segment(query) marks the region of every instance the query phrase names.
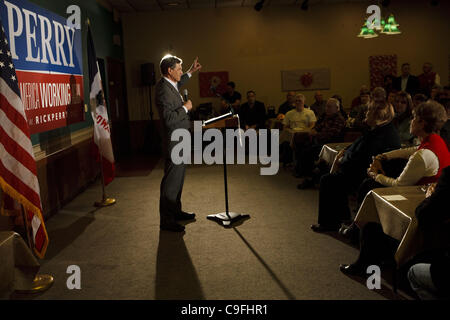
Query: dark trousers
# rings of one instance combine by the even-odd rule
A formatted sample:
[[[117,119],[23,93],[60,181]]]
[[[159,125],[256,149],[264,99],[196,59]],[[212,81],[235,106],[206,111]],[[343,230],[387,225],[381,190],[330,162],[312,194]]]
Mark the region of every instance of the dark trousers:
[[[332,174],[329,173],[322,176],[320,180],[319,195],[319,206],[318,223],[325,226],[338,227],[343,220],[348,220],[351,218],[350,214],[350,210],[348,202],[348,195],[359,185],[360,177],[342,172],[343,171],[339,171]]]
[[[318,144],[305,143],[303,144],[296,144],[295,147],[296,160],[297,160],[295,169],[297,174],[306,176],[311,178],[314,168],[314,163],[320,153],[321,149],[322,149],[322,145]]]
[[[279,153],[280,151],[280,162],[281,162],[285,165],[292,162],[293,160],[293,151],[291,147],[290,148],[290,143],[285,141],[280,146]]]
[[[361,184],[358,189],[357,196],[357,202],[358,208],[359,208],[364,200],[367,193],[373,189],[386,187],[385,186],[377,182],[374,179],[370,178],[366,178]]]
[[[363,227],[360,233],[360,254],[356,263],[367,265],[375,264],[378,265],[384,261],[393,261],[395,252],[399,244],[399,241],[392,238],[384,233],[380,224],[372,222],[370,222]]]
[[[165,162],[164,176],[161,182],[160,189],[160,223],[164,224],[176,221],[175,220],[175,216],[181,212],[181,196],[184,182],[185,174],[185,164],[175,165],[169,157]]]

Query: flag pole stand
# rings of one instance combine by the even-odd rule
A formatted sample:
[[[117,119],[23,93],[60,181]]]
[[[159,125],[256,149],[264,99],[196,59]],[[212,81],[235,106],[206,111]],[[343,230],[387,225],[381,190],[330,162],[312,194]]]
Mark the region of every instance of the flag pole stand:
[[[96,207],[105,207],[113,205],[116,203],[116,199],[114,198],[109,198],[106,196],[105,189],[104,180],[103,167],[102,162],[103,164],[103,158],[101,154],[100,155],[100,164],[101,172],[102,192],[102,200],[100,201],[95,202],[94,205]]]
[[[15,290],[16,293],[27,294],[33,294],[45,291],[51,287],[54,281],[53,276],[46,274],[37,274],[33,280],[29,287]],[[34,251],[31,243],[30,230],[28,224],[24,207],[21,204],[21,209],[23,221],[24,226],[28,245],[34,256]]]

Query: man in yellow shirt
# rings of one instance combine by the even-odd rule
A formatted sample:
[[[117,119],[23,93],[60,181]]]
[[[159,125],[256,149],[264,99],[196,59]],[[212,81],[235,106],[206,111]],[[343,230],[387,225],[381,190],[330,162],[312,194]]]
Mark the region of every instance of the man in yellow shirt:
[[[302,94],[297,94],[295,98],[295,106],[296,108],[292,110],[287,112],[283,121],[284,128],[289,128],[296,131],[304,130],[307,131],[312,129],[317,121],[314,113],[312,110],[305,108],[304,104],[305,102],[305,96]]]
[[[283,161],[284,166],[292,162],[293,155],[291,145],[293,134],[296,132],[302,132],[300,131],[308,132],[315,126],[316,120],[315,115],[313,111],[305,107],[305,96],[302,94],[297,94],[295,97],[295,106],[296,108],[287,112],[283,121],[283,131],[280,136],[280,158],[282,163]]]

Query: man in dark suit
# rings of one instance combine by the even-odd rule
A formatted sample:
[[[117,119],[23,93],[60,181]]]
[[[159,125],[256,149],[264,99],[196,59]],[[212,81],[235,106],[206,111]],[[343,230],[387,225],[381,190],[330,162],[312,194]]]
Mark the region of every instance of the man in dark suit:
[[[414,96],[419,90],[419,81],[417,77],[413,75],[410,74],[410,64],[408,63],[403,63],[401,69],[401,76],[394,79],[393,86],[396,91],[404,91],[408,92],[411,96]]]
[[[185,167],[183,163],[179,164],[173,164],[171,157],[171,152],[177,142],[171,141],[171,136],[173,131],[180,128],[191,129],[191,123],[188,113],[192,108],[192,103],[190,99],[184,102],[179,90],[182,85],[187,82],[194,72],[198,71],[201,67],[197,57],[188,72],[183,75],[182,68],[182,60],[174,56],[168,55],[161,60],[160,66],[162,77],[158,82],[155,89],[156,95],[155,100],[162,122],[165,164],[164,176],[161,182],[160,191],[160,228],[164,230],[178,232],[184,231],[184,227],[176,221],[195,219],[195,214],[182,211],[181,204],[181,195],[184,181],[185,171]]]
[[[264,103],[256,100],[256,96],[255,92],[251,90],[247,92],[247,99],[248,101],[241,106],[239,114],[241,118],[241,124],[246,130],[250,128],[257,129],[265,128],[266,115],[266,111]]]

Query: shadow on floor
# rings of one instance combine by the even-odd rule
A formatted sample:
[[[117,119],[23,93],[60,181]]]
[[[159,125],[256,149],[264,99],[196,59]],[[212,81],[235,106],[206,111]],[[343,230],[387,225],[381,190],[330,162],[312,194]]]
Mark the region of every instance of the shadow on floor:
[[[176,233],[165,231],[160,231],[156,268],[155,295],[155,299],[160,300],[197,300],[204,299],[204,295],[195,269],[193,265],[183,239],[184,233]]]
[[[48,230],[49,244],[45,258],[46,260],[50,260],[56,256],[64,249],[68,246],[80,236],[91,223],[95,221],[94,212],[98,210],[95,209],[75,221],[66,227],[54,230]]]
[[[250,250],[264,267],[276,283],[284,293],[289,300],[294,300],[296,299],[294,295],[290,292],[284,284],[278,277],[270,267],[251,245],[235,227],[233,227],[233,229]]]

